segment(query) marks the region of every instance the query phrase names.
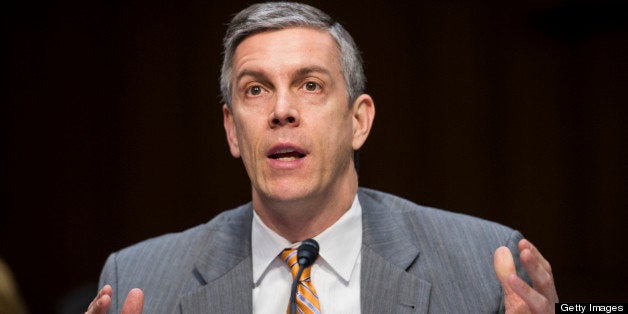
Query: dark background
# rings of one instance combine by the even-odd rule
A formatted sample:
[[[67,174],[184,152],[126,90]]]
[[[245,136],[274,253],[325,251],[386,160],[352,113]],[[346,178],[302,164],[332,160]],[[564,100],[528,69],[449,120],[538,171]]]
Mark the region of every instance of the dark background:
[[[628,137],[625,125],[628,114],[628,8],[625,1],[421,1],[410,5],[363,1],[310,1],[342,22],[355,38],[364,53],[369,93],[375,98],[377,111],[374,129],[361,154],[361,185],[397,194],[419,203],[486,218],[517,228],[533,241],[552,263],[561,301],[628,301],[626,210],[628,206]],[[67,1],[2,3],[3,56],[2,131],[4,194],[0,220],[0,255],[11,266],[30,309],[37,314],[57,311],[60,300],[85,284],[91,294],[107,254],[151,236],[182,230],[211,219],[215,214],[250,200],[250,186],[240,161],[230,157],[222,126],[218,82],[222,35],[230,16],[246,6],[249,1],[186,1]]]

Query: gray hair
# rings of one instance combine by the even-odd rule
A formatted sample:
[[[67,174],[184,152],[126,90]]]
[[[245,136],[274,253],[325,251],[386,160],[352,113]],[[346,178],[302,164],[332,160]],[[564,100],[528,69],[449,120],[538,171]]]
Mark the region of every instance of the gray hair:
[[[231,107],[232,77],[232,63],[236,48],[245,38],[255,34],[267,31],[284,29],[294,27],[309,27],[326,31],[333,37],[338,45],[341,66],[346,87],[349,104],[352,104],[357,97],[364,92],[366,79],[364,73],[362,61],[358,48],[351,36],[341,25],[319,9],[305,4],[286,2],[270,2],[251,5],[234,16],[229,25],[223,41],[224,48],[223,53],[223,61],[220,79],[220,84],[223,102]]]

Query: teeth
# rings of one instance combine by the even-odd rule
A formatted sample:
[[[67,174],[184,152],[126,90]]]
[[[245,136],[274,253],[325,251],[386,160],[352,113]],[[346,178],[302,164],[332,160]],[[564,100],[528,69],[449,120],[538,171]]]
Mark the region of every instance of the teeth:
[[[277,154],[290,153],[294,151],[290,149],[285,148],[287,149],[281,149],[275,152],[275,154]]]
[[[285,157],[281,157],[277,158],[277,160],[284,161],[293,161],[298,159],[297,157],[293,156],[287,156]]]
[[[281,161],[294,161],[299,159],[305,157],[305,155],[297,151],[293,148],[287,147],[283,148],[280,148],[274,151],[267,157]]]
[[[297,152],[291,149],[282,149],[277,151],[271,155],[269,155],[269,159],[270,158],[282,161],[293,161],[304,157],[306,155]]]

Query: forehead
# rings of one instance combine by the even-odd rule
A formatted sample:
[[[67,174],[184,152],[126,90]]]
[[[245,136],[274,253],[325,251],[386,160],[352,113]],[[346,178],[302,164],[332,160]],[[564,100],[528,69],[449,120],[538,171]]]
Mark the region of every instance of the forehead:
[[[268,31],[252,35],[243,40],[236,48],[233,60],[234,78],[238,76],[237,73],[247,70],[282,71],[314,66],[325,68],[334,74],[341,74],[338,44],[327,31],[311,28],[299,27]]]

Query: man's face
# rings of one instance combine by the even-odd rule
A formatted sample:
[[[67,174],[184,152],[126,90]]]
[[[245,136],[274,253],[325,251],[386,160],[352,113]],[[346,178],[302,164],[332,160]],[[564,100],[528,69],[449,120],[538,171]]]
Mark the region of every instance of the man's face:
[[[297,27],[252,35],[240,43],[236,49],[232,66],[232,107],[223,106],[225,128],[232,155],[242,158],[253,187],[253,200],[260,198],[275,201],[297,201],[324,196],[354,175],[352,155],[363,143],[368,133],[360,132],[360,123],[356,114],[362,106],[349,106],[336,41],[326,32],[309,28]],[[356,101],[368,97],[364,94]]]

